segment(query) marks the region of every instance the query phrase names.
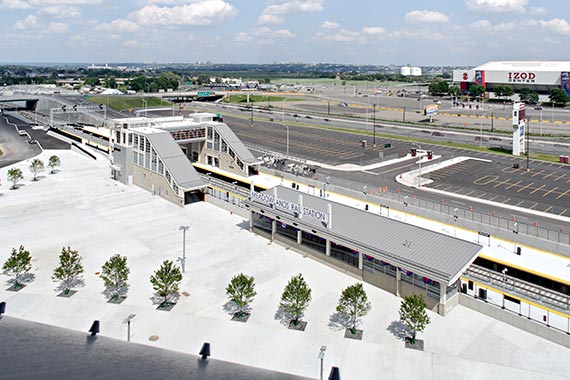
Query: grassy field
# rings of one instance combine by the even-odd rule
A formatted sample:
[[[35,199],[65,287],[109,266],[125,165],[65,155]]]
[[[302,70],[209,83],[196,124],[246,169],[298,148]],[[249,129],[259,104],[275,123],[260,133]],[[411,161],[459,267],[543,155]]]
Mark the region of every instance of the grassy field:
[[[98,104],[103,104],[112,109],[119,110],[142,108],[146,106],[145,105],[141,96],[130,96],[121,95],[117,96],[90,96],[85,100]],[[160,98],[150,97],[144,97],[144,100],[147,102],[146,107],[149,108],[164,106],[168,107],[172,105],[172,103],[168,101],[162,100]]]

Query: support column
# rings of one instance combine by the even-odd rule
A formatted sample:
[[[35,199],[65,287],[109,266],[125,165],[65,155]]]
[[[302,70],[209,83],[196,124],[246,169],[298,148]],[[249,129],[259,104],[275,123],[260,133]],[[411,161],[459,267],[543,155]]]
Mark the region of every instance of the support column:
[[[250,233],[253,229],[253,224],[254,212],[252,211],[250,211],[249,216],[249,227]]]
[[[272,221],[272,227],[271,240],[272,242],[275,238],[275,236],[277,229],[277,221],[275,220]]]
[[[298,230],[297,233],[297,244],[299,244],[299,246],[302,242],[302,230]]]
[[[438,309],[438,314],[445,316],[446,293],[447,285],[448,284],[441,283],[440,284],[440,295]]]
[[[362,252],[359,252],[358,261],[358,266],[359,270],[363,270],[363,256]]]
[[[400,297],[400,290],[401,276],[401,272],[397,267],[396,270],[396,296]]]
[[[326,239],[326,256],[330,256],[331,254],[331,241],[328,239]]]

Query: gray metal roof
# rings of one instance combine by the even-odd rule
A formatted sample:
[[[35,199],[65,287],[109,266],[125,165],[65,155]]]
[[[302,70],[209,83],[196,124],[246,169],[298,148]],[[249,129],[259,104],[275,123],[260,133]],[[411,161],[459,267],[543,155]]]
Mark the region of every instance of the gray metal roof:
[[[277,198],[298,204],[298,194],[303,195],[303,206],[326,213],[328,204],[332,204],[332,228],[328,230],[324,223],[312,218],[305,216],[301,219],[293,217],[292,212],[277,208],[272,209],[256,201],[245,201],[250,205],[261,206],[266,210],[270,209],[273,214],[287,216],[295,221],[299,227],[304,226],[314,230],[322,236],[330,236],[338,242],[343,242],[351,247],[358,247],[360,251],[408,270],[444,282],[453,283],[476,258],[481,246],[473,243],[389,218],[305,193],[301,193],[287,187],[276,186]],[[273,196],[273,188],[264,192]]]
[[[223,123],[214,123],[211,124],[226,142],[228,145],[235,153],[240,160],[246,164],[251,165],[257,164],[262,162],[257,158],[250,152],[236,135],[232,131],[227,124]]]
[[[164,131],[145,134],[175,181],[178,186],[186,190],[195,190],[207,187],[207,183],[202,179],[183,152],[179,146],[168,132]]]

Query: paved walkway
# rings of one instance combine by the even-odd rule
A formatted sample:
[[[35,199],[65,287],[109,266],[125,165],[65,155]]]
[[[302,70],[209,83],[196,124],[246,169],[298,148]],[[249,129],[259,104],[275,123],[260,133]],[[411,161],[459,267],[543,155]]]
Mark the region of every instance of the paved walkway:
[[[18,163],[26,177],[19,190],[10,190],[4,180],[0,189],[0,262],[4,263],[12,248],[24,244],[32,253],[34,281],[18,293],[8,291],[8,277],[1,276],[0,300],[7,301],[7,316],[54,325],[86,333],[93,320],[101,320],[101,335],[119,339],[126,339],[125,317],[133,313],[132,342],[194,354],[204,341],[212,343],[212,358],[314,378],[319,376],[318,352],[321,345],[326,345],[325,374],[333,365],[340,367],[342,380],[386,379],[565,379],[570,371],[570,350],[460,306],[444,318],[430,311],[431,325],[418,337],[425,340],[425,352],[406,350],[397,330],[399,298],[369,284],[363,284],[372,303],[372,311],[362,319],[363,341],[356,341],[343,338],[343,328],[335,322],[335,307],[342,288],[357,282],[354,278],[268,241],[247,231],[247,223],[241,217],[206,203],[198,203],[181,208],[134,186],[125,186],[110,179],[107,160],[94,161],[72,151],[45,151],[40,157],[45,161],[54,152],[62,158],[61,171],[54,175],[44,174],[38,182],[31,182],[27,162]],[[166,258],[175,260],[182,252],[180,225],[189,225],[187,249],[188,263],[178,303],[170,312],[156,310],[157,301],[148,278]],[[313,299],[304,319],[308,324],[305,332],[289,331],[280,319],[278,304],[283,288],[290,278],[301,272],[313,290]],[[85,265],[84,285],[70,298],[57,297],[57,284],[50,279],[61,248],[68,245],[79,250]],[[102,280],[97,276],[102,264],[115,252],[127,256],[131,270],[128,298],[120,305],[106,303]],[[225,287],[232,276],[241,272],[255,276],[258,295],[252,303],[252,315],[247,323],[232,322],[227,307]],[[0,178],[5,179],[7,168],[1,168]],[[153,335],[160,337],[155,342],[148,339]],[[399,217],[409,218],[402,213],[393,213]]]

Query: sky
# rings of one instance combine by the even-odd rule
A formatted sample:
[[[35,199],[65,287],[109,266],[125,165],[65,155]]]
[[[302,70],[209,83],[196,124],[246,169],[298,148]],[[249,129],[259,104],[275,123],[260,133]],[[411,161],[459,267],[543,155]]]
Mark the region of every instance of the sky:
[[[188,63],[209,61],[213,63],[280,63],[284,62],[430,66],[475,66],[491,60],[569,60],[570,10],[568,0],[395,0],[139,0],[0,0],[0,62],[120,63],[125,62]]]

